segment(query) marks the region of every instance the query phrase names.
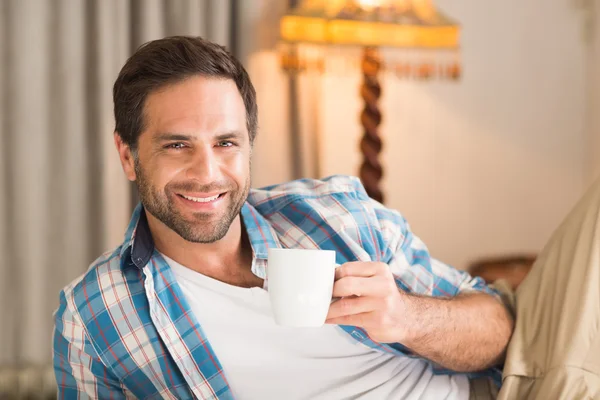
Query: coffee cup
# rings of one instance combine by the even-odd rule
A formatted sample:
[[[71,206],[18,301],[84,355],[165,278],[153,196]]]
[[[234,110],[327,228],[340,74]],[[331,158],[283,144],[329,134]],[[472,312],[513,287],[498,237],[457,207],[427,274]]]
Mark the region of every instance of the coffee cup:
[[[283,326],[298,327],[315,327],[322,326],[325,322],[331,301],[336,268],[335,257],[335,251],[327,250],[297,249],[271,248],[268,251],[267,284],[273,315],[276,323]]]

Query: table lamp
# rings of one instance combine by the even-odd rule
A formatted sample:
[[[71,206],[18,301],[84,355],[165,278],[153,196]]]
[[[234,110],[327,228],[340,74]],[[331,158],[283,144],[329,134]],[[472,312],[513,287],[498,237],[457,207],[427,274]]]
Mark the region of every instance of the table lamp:
[[[292,2],[288,12],[280,19],[281,57],[282,68],[293,76],[308,69],[326,70],[327,52],[303,52],[300,47],[307,45],[327,48],[360,46],[362,50],[361,68],[363,77],[360,94],[365,104],[359,117],[364,133],[359,145],[363,160],[360,167],[359,176],[369,196],[383,203],[384,197],[380,185],[384,170],[379,158],[383,145],[379,130],[382,118],[378,103],[382,92],[378,74],[384,68],[393,72],[398,78],[407,79],[427,80],[435,78],[453,80],[459,79],[461,72],[459,45],[460,26],[438,10],[430,0],[301,0]],[[390,48],[403,49],[400,55],[392,60],[383,60],[380,48]],[[298,138],[292,137],[292,144],[298,143]]]

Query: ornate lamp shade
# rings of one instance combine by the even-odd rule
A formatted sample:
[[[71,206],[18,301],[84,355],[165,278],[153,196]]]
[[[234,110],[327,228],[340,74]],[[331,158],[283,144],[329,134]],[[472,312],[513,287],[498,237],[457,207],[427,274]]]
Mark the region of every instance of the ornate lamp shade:
[[[379,159],[382,143],[378,130],[382,117],[378,104],[382,90],[377,76],[382,69],[390,70],[399,78],[420,80],[437,79],[457,80],[461,74],[460,49],[460,25],[439,11],[430,0],[301,0],[280,20],[280,36],[284,44],[281,48],[281,62],[284,69],[294,75],[309,68],[328,72],[327,51],[303,51],[302,47],[321,48],[359,46],[364,49],[361,67],[364,79],[360,92],[365,104],[360,119],[364,132],[360,147],[364,159],[360,169],[360,176],[369,196],[383,202],[383,194],[379,186],[384,172]],[[385,53],[389,56],[384,61],[379,51],[380,47],[403,49]]]

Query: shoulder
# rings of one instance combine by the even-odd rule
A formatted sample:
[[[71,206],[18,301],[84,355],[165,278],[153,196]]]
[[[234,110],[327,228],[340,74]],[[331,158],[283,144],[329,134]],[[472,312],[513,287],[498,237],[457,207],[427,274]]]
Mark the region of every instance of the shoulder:
[[[351,176],[336,175],[319,180],[304,179],[254,190],[250,194],[248,201],[262,215],[269,221],[280,234],[282,241],[288,240],[290,245],[307,242],[302,238],[308,238],[316,245],[321,247],[330,241],[335,241],[337,248],[343,241],[344,245],[362,249],[353,251],[354,254],[365,249],[372,259],[389,258],[388,249],[394,249],[402,242],[406,224],[400,213],[384,206],[369,197],[359,179]]]
[[[272,206],[281,205],[300,199],[312,199],[316,198],[329,197],[342,194],[350,195],[357,199],[367,200],[368,197],[363,186],[357,177],[342,175],[334,175],[321,179],[301,179],[251,190],[248,200],[253,206],[258,207],[267,203]]]
[[[325,214],[347,214],[357,218],[366,218],[365,222],[381,225],[383,229],[402,230],[406,229],[406,221],[399,211],[389,208],[370,198],[358,177],[343,175],[335,175],[318,180],[314,179],[303,179],[253,190],[249,197],[249,203],[265,214],[276,213],[292,204],[307,204],[311,207],[322,209]]]
[[[56,319],[61,318],[61,314],[72,314],[84,325],[101,318],[107,309],[126,298],[131,298],[135,289],[137,278],[141,272],[131,267],[124,269],[122,265],[122,260],[128,253],[122,254],[122,246],[105,253],[92,262],[86,272],[64,287],[60,295],[60,305],[55,315]]]

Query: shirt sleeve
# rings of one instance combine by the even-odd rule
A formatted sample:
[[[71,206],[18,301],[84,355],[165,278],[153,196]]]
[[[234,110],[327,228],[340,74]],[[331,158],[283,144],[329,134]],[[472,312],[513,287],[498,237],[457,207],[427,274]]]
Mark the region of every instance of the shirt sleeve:
[[[61,292],[61,303],[55,314],[55,327],[53,341],[53,363],[58,389],[58,399],[104,398],[119,399],[126,399],[125,392],[116,376],[104,365],[95,352],[80,320],[69,309],[63,292]]]
[[[370,199],[369,206],[376,215],[380,231],[388,253],[384,258],[395,277],[398,287],[407,292],[436,297],[453,297],[461,293],[474,292],[487,293],[501,301],[500,294],[486,284],[484,280],[478,277],[472,277],[468,272],[459,270],[432,257],[425,243],[413,233],[408,222],[399,212],[388,208],[375,201]]]

